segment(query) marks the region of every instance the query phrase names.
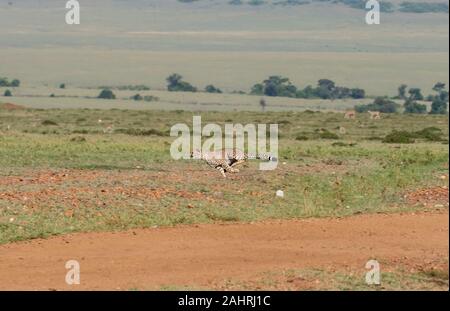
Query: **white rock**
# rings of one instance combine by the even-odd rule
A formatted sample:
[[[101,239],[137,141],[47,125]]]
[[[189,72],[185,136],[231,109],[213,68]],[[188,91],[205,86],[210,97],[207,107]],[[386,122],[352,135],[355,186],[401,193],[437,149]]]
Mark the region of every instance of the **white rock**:
[[[282,198],[284,198],[284,191],[280,190],[279,189],[276,193],[276,196]]]

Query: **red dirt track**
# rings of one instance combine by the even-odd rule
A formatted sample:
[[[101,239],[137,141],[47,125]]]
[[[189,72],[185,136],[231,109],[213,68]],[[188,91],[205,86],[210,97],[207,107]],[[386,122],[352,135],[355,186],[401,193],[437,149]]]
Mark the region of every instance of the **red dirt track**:
[[[173,228],[134,230],[118,233],[84,233],[5,245],[0,246],[0,290],[106,290],[159,289],[163,286],[188,286],[214,288],[228,279],[250,280],[260,273],[285,269],[319,268],[332,269],[357,269],[364,271],[365,263],[371,259],[379,260],[384,270],[400,266],[412,268],[431,267],[448,262],[449,246],[449,215],[447,210],[443,211],[398,215],[364,215],[339,219],[318,219],[291,221],[274,221],[252,224],[240,224],[185,226]],[[68,286],[65,282],[65,262],[73,259],[79,261],[81,266],[81,286]]]

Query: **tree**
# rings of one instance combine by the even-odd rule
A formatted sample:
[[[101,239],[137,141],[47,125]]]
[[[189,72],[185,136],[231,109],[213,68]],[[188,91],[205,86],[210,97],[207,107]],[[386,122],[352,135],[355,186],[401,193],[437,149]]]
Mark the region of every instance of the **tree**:
[[[171,75],[165,80],[168,82],[168,89],[176,87],[182,79],[182,76],[178,74],[175,73]]]
[[[11,91],[7,89],[4,93],[4,96],[7,97],[11,97],[12,96],[12,92]]]
[[[9,81],[7,78],[4,78],[0,77],[0,87],[19,87],[20,85],[20,80],[16,79],[10,82]]]
[[[292,97],[296,97],[297,88],[290,82],[289,78],[278,76],[271,76],[263,82],[263,91],[264,95],[273,97],[275,96]]]
[[[436,96],[432,103],[431,108],[430,114],[447,114],[448,104],[448,102],[446,101],[442,101],[439,96]]]
[[[319,98],[326,99],[333,99],[335,94],[333,94],[333,91],[335,87],[335,83],[332,81],[328,79],[322,79],[318,81],[318,86],[316,90],[316,94]]]
[[[318,85],[320,88],[324,88],[330,91],[334,89],[336,85],[334,84],[336,83],[331,80],[327,79],[321,79],[318,81]]]
[[[439,82],[435,84],[433,88],[433,90],[439,93],[441,93],[444,89],[445,91],[445,88],[446,84],[441,82]]]
[[[271,76],[262,83],[255,84],[252,88],[250,93],[253,95],[264,95],[274,97],[278,96],[281,97],[297,97],[297,88],[291,83],[289,79],[281,76]]]
[[[65,83],[61,83],[63,84],[60,84],[59,88],[61,89],[65,89],[66,88],[66,84]]]
[[[410,94],[409,99],[413,101],[418,100],[423,100],[424,98],[422,94],[421,93],[421,89],[419,88],[412,88],[407,92]]]
[[[251,88],[250,94],[253,95],[263,95],[264,93],[264,85],[260,83],[256,84]]]
[[[189,83],[184,81],[182,81],[182,76],[176,73],[171,75],[165,80],[168,82],[167,90],[173,92],[196,92],[198,88],[196,88]]]
[[[364,89],[354,88],[350,90],[352,91],[351,92],[350,96],[355,99],[362,99],[366,97],[365,91]]]
[[[402,99],[406,99],[406,93],[407,85],[403,84],[400,87],[399,85],[398,92],[398,98]]]
[[[315,98],[316,96],[316,90],[310,85],[308,85],[302,90],[297,91],[297,98],[307,98],[305,99],[311,98]]]
[[[404,104],[405,112],[405,113],[418,114],[422,114],[427,112],[427,107],[426,105],[417,103],[416,101],[411,99],[407,99]]]
[[[438,82],[433,88],[434,91],[438,92],[438,95],[433,96],[433,100],[432,102],[430,114],[445,114],[447,113],[449,94],[445,89],[445,83]]]
[[[103,99],[116,99],[116,97],[114,93],[109,89],[103,89],[99,95],[98,98]]]
[[[132,99],[136,101],[140,101],[144,99],[140,94],[134,94],[136,95],[132,96]]]

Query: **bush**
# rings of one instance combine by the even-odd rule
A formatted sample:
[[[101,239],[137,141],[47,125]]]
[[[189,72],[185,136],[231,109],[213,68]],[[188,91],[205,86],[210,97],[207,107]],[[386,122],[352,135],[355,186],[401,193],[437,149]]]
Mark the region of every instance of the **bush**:
[[[404,131],[393,131],[385,137],[382,141],[384,143],[392,143],[409,144],[414,143],[414,140],[410,132]]]
[[[419,138],[424,139],[430,141],[441,141],[443,140],[442,135],[443,135],[442,130],[436,127],[428,127],[426,128],[425,128],[420,131],[414,132],[413,135],[415,138]]]
[[[103,99],[116,99],[116,97],[114,93],[109,89],[103,89],[99,95],[98,98]]]
[[[137,94],[133,96],[130,98],[136,101],[140,101],[144,99],[143,98],[140,94]]]
[[[61,89],[65,89],[66,88],[66,84],[62,83],[63,84],[60,84],[59,88]]]
[[[50,120],[45,120],[41,122],[42,125],[47,126],[55,126],[59,125],[54,121]]]
[[[222,93],[222,91],[218,88],[217,88],[213,85],[209,85],[205,87],[205,92],[210,93]]]
[[[159,98],[154,96],[148,95],[146,96],[145,97],[144,95],[143,100],[147,102],[159,101]]]
[[[306,136],[304,135],[297,135],[295,139],[298,141],[306,141],[310,139]]]
[[[322,139],[339,139],[339,136],[338,135],[327,130],[323,131],[323,132],[319,134],[319,137]]]
[[[6,90],[4,93],[4,96],[7,97],[11,97],[12,96],[12,92],[10,90]]]

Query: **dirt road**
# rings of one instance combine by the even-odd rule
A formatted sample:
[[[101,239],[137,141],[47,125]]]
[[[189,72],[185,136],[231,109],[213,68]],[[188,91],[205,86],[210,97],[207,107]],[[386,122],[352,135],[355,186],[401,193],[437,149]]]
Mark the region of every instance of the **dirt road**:
[[[0,246],[0,290],[100,290],[159,289],[163,286],[187,286],[212,288],[228,279],[249,280],[262,272],[286,269],[319,268],[332,269],[359,269],[363,271],[365,263],[371,259],[378,259],[384,269],[400,266],[404,267],[427,266],[448,261],[449,247],[449,211],[398,215],[364,215],[339,219],[318,219],[291,221],[274,221],[251,224],[240,224],[185,226],[170,228],[139,230],[117,233],[86,233]],[[69,260],[78,260],[81,266],[81,285],[69,287],[65,282],[65,263]]]

